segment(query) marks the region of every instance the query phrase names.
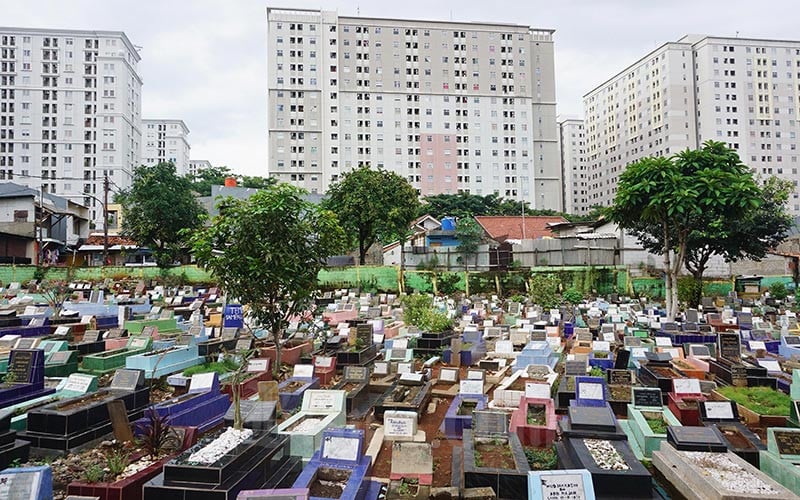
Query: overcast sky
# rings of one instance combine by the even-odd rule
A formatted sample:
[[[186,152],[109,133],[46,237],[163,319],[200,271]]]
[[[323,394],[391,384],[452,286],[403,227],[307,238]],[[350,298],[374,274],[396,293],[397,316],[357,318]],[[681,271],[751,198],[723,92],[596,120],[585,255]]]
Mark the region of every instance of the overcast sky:
[[[380,17],[513,23],[555,29],[555,52],[558,113],[562,115],[582,115],[582,95],[656,47],[690,33],[761,38],[799,39],[797,1],[787,0],[761,2],[738,0],[676,0],[656,2],[648,0],[539,0],[501,1],[481,0],[325,1],[287,0],[283,2],[248,0],[0,0],[0,23],[4,26],[112,30],[122,30],[141,50],[140,74],[143,79],[143,118],[183,118],[191,132],[189,136],[193,159],[209,159],[214,165],[228,165],[235,172],[251,175],[266,175],[266,13],[266,6],[336,10],[341,15]]]

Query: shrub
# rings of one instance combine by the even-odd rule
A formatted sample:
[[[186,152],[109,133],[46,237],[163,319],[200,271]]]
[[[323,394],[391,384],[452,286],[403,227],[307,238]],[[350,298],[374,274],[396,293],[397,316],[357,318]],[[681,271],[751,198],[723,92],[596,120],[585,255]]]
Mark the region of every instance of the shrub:
[[[779,300],[785,299],[788,295],[788,291],[786,285],[782,282],[776,282],[771,285],[769,289],[770,294],[772,298]]]

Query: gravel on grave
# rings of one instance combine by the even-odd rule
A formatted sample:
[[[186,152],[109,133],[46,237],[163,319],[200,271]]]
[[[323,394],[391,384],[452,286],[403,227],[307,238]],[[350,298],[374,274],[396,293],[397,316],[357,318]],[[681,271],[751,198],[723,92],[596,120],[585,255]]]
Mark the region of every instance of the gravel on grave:
[[[725,454],[706,452],[698,452],[680,451],[687,459],[698,467],[698,471],[704,476],[713,480],[720,485],[722,489],[739,493],[751,494],[772,495],[778,494],[779,492],[739,465],[730,460]]]
[[[210,464],[215,462],[220,458],[250,437],[254,432],[250,429],[237,430],[233,428],[228,428],[214,440],[206,446],[191,454],[186,460],[187,463],[191,463]]]
[[[583,439],[584,443],[598,467],[605,470],[629,470],[630,468],[626,463],[624,459],[614,446],[608,440],[588,439]]]

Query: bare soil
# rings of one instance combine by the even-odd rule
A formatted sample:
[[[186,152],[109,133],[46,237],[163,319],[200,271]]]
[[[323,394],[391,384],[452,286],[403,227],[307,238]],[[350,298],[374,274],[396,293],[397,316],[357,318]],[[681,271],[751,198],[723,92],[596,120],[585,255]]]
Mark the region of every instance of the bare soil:
[[[351,473],[351,471],[340,469],[334,469],[323,467],[318,469],[317,475],[315,479],[311,484],[309,490],[309,496],[316,497],[339,499],[342,494]]]
[[[506,443],[496,444],[492,442],[475,442],[475,465],[478,467],[485,467],[501,469],[516,469],[516,464],[510,446]]]
[[[101,401],[110,397],[108,393],[100,391],[80,398],[79,399],[70,401],[56,406],[56,409],[63,412],[91,405],[96,402]]]
[[[753,449],[756,447],[734,426],[726,426],[718,424],[717,426],[727,441],[736,449]]]
[[[680,374],[669,368],[660,367],[656,367],[651,369],[651,371],[660,377],[673,379],[678,378],[684,378]]]

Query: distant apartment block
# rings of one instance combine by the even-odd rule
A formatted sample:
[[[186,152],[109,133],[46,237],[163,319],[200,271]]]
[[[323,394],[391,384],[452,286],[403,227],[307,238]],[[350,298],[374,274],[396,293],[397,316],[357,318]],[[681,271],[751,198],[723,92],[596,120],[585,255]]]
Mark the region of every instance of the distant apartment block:
[[[584,215],[588,213],[590,207],[587,196],[587,178],[585,134],[583,120],[572,118],[558,119],[559,133],[559,147],[562,169],[563,187],[564,191],[562,197],[564,202],[563,211],[570,214]]]
[[[189,172],[190,152],[190,145],[187,139],[189,130],[183,120],[173,119],[142,119],[142,125],[143,135],[141,156],[143,165],[151,166],[164,162],[171,162],[175,165],[178,175],[185,175]]]
[[[557,137],[553,50],[553,30],[532,28],[526,25],[345,17],[329,11],[268,8],[268,168],[271,176],[321,194],[344,173],[363,165],[393,171],[407,178],[421,195],[462,192],[525,199],[536,208],[562,209],[562,182]]]
[[[202,171],[213,167],[209,160],[189,160],[188,166],[187,175],[194,176],[198,174]]]
[[[798,166],[797,135],[800,130],[800,41],[768,40],[689,35],[655,49],[584,96],[589,191],[588,204],[608,205],[613,201],[619,177],[627,165],[645,156],[657,155],[670,156],[686,148],[697,148],[708,140],[722,141],[738,152],[741,158],[760,177],[777,176],[798,183]],[[789,209],[795,216],[800,215],[800,201],[797,188],[789,201]]]
[[[114,31],[39,29],[0,27],[0,182],[11,181],[68,198],[89,208],[89,218],[102,228],[103,177],[107,175],[115,187],[124,188],[130,185],[133,170],[140,164],[141,120],[141,79],[136,69],[140,57],[137,49],[123,32]]]

